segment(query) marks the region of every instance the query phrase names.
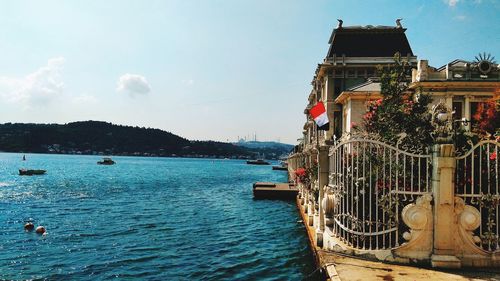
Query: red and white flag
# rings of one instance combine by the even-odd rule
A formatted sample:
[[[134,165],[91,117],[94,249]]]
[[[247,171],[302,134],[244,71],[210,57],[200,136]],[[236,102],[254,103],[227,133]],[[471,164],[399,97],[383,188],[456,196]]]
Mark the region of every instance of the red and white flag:
[[[316,105],[309,110],[310,115],[312,116],[315,122],[320,130],[328,130],[329,128],[329,122],[328,118],[323,102],[318,102]]]

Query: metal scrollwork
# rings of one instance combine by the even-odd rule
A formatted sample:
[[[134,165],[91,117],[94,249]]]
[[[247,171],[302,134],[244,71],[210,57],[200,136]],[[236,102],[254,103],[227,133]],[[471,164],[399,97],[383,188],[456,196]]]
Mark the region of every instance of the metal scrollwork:
[[[413,143],[408,140],[406,133],[402,133],[398,134],[397,139],[392,140],[388,140],[384,138],[378,134],[374,133],[370,133],[365,131],[357,131],[353,133],[349,132],[345,133],[339,138],[334,141],[334,145],[330,147],[329,152],[330,156],[342,146],[351,143],[369,142],[375,145],[380,145],[388,147],[392,147],[395,149],[415,155],[428,154],[429,150],[427,146],[420,144]]]
[[[363,249],[389,249],[400,246],[401,234],[405,227],[400,223],[402,206],[414,202],[418,197],[429,193],[431,185],[431,153],[425,153],[428,149],[411,142],[405,133],[399,134],[391,143],[379,135],[360,131],[350,134],[346,134],[337,139],[329,151],[329,190],[322,201],[325,212],[329,217],[331,209],[333,216],[333,224],[330,229],[338,237],[342,239],[351,247]]]
[[[470,139],[468,139],[465,145],[457,147],[455,147],[455,156],[458,157],[466,155],[474,146],[474,144],[472,140]]]
[[[455,200],[455,209],[463,237],[467,241],[473,241],[481,249],[488,252],[500,252],[500,234],[499,230],[500,218],[499,214],[500,206],[500,196],[498,184],[499,182],[498,155],[500,152],[500,143],[496,136],[489,135],[483,138],[475,144],[471,144],[469,149],[465,150],[455,157],[456,162],[455,185],[455,195],[457,196]]]

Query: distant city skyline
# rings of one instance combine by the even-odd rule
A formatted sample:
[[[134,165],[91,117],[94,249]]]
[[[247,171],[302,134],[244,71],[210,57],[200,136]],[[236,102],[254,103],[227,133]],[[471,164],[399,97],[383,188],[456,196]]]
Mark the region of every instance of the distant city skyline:
[[[490,53],[500,61],[500,4],[498,0],[370,1],[148,1],[0,1],[0,122],[61,123],[89,120],[98,120],[124,125],[158,128],[192,140],[238,141],[238,137],[258,135],[258,140],[280,141],[295,145],[305,119],[303,111],[317,64],[321,63],[328,49],[328,39],[339,18],[345,25],[395,25],[395,20],[400,17],[413,51],[421,59],[428,59],[430,65],[438,67],[455,59],[473,60],[478,53]]]

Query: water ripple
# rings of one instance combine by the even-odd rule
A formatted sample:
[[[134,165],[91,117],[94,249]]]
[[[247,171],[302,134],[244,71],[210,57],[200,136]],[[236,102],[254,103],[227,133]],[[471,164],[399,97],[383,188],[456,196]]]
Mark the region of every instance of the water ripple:
[[[47,174],[39,177],[19,177],[17,173],[22,155],[0,153],[0,173],[4,176],[0,180],[0,220],[3,230],[0,234],[0,279],[97,280],[119,279],[136,280],[184,280],[188,279],[219,280],[300,280],[314,270],[305,232],[301,224],[296,223],[299,218],[293,202],[252,200],[251,186],[254,181],[284,181],[284,173],[273,171],[268,167],[248,166],[242,161],[218,161],[185,159],[116,157],[117,165],[106,167],[96,165],[97,156],[27,155],[29,166],[47,169]],[[47,227],[48,235],[42,236],[23,232],[23,224],[28,221]]]

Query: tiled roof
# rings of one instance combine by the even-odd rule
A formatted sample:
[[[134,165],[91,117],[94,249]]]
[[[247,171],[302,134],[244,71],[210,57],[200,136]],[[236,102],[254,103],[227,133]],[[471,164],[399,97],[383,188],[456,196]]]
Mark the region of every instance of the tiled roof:
[[[345,91],[350,92],[379,92],[380,90],[380,82],[375,82],[371,80],[370,80],[366,82],[349,88]]]
[[[445,69],[446,69],[446,65],[455,66],[460,66],[465,67],[465,64],[470,63],[470,62],[464,60],[458,59],[456,59],[438,68],[437,71],[441,71]]]
[[[377,81],[369,80],[365,82],[349,88],[344,91],[335,99],[335,103],[339,104],[343,104],[344,101],[349,97],[363,97],[380,98],[380,92],[381,88],[380,87],[381,83]]]
[[[402,28],[387,26],[348,26],[334,29],[329,41],[330,47],[326,58],[331,58],[335,55],[339,57],[343,55],[347,57],[392,57],[397,51],[403,56],[409,55],[414,56],[409,43],[405,34],[406,29]]]

